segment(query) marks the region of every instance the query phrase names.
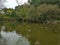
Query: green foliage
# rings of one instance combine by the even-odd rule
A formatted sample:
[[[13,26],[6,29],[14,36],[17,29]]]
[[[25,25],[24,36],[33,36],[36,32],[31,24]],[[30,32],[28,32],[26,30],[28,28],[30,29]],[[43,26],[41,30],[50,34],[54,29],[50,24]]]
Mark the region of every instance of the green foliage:
[[[31,0],[30,4],[36,6],[37,6],[41,4],[41,0]]]
[[[60,1],[58,0],[30,0],[32,1],[29,0],[29,2],[30,4],[35,6],[36,7],[44,3],[51,4],[56,4],[60,3]]]
[[[22,18],[23,20],[27,20],[31,18],[32,16],[33,18],[33,14],[35,17],[34,12],[35,14],[34,10],[35,10],[33,6],[29,5],[21,5],[23,6],[18,7],[20,6],[17,7],[15,12],[19,19]]]
[[[15,10],[8,8],[10,9],[5,8],[4,11],[5,11],[5,15],[9,17],[15,17]]]
[[[38,5],[36,8],[34,5],[28,5],[28,4],[24,4],[24,5],[18,6],[15,8],[15,10],[14,9],[7,9],[7,8],[3,9],[4,12],[5,12],[5,14],[2,14],[0,15],[1,18],[0,19],[4,20],[3,19],[6,20],[7,19],[7,20],[16,20],[20,22],[34,22],[35,23],[37,22],[37,23],[46,23],[47,21],[52,21],[52,20],[55,21],[55,20],[60,20],[60,8],[59,8],[59,5],[56,4],[53,4],[53,5],[52,4],[43,3],[44,4]],[[39,0],[39,1],[37,0],[38,2],[40,1],[41,2],[41,0]],[[43,0],[46,1],[46,0]],[[36,0],[35,0],[36,1]],[[50,2],[50,1],[49,1]],[[36,5],[36,4],[35,4]],[[4,16],[3,16],[4,15]]]
[[[37,7],[37,15],[39,15],[42,20],[50,20],[54,19],[55,20],[59,20],[56,18],[59,18],[60,14],[60,10],[58,6],[59,5],[55,5],[49,4],[50,5],[45,4],[41,4],[41,5]]]

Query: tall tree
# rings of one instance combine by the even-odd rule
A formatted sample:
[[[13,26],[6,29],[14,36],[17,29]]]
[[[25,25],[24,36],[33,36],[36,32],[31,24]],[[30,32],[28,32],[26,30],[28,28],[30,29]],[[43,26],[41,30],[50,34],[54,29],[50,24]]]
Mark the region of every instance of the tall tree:
[[[23,18],[27,19],[30,11],[30,6],[28,5],[24,5],[16,7],[16,11],[15,11],[17,16],[20,18],[22,17]]]
[[[60,3],[60,1],[58,0],[29,0],[29,2],[30,4],[35,6],[36,7],[43,3],[51,4],[55,4],[58,3],[56,4]]]

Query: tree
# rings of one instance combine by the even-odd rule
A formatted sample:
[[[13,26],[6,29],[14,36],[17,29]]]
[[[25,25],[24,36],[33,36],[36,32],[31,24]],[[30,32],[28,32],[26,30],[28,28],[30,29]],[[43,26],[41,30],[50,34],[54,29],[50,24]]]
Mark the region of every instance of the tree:
[[[29,14],[32,9],[33,8],[29,5],[25,4],[24,5],[16,7],[16,8],[15,12],[19,19],[23,18],[21,19],[26,20],[30,17]]]
[[[36,12],[39,17],[39,20],[43,22],[47,21],[47,20],[51,21],[49,20],[56,20],[60,19],[60,9],[58,5],[56,3],[55,5],[49,4],[40,4],[42,5],[38,6]]]
[[[39,5],[44,3],[51,4],[56,4],[60,3],[60,1],[58,0],[29,0],[29,2],[30,4],[35,6],[35,7],[39,6]]]
[[[36,6],[40,5],[41,1],[40,3],[41,0],[29,0],[29,3],[34,6],[36,7]]]
[[[5,8],[3,9],[4,11],[6,16],[11,17],[15,17],[15,10],[10,8],[9,9]]]

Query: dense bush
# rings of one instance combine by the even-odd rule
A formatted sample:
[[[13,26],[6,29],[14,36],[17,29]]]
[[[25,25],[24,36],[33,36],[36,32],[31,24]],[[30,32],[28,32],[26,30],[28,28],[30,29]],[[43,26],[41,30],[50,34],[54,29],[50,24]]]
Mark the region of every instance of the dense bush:
[[[0,18],[0,20],[5,18],[6,20],[15,20],[20,22],[29,22],[29,23],[47,23],[47,21],[56,21],[56,20],[60,20],[60,9],[58,4],[51,4],[51,3],[48,4],[47,3],[43,3],[38,5],[38,3],[37,2],[41,2],[42,0],[35,0],[34,3],[37,3],[38,6],[36,7],[33,5],[32,4],[28,5],[28,4],[24,4],[24,5],[18,6],[15,8],[15,10],[14,9],[7,9],[6,7],[5,9],[2,10],[5,12],[5,14],[0,14],[0,16],[1,18]],[[50,0],[47,1],[50,2]],[[52,0],[52,2],[55,2]],[[58,1],[58,0],[55,0],[55,1]],[[37,1],[37,2],[35,2],[35,1]],[[46,0],[43,0],[46,1]],[[33,1],[33,0],[32,0]],[[36,5],[36,4],[35,4]],[[2,17],[1,17],[2,16]]]
[[[58,20],[59,19],[60,21],[60,10],[58,6],[59,5],[55,5],[49,4],[50,5],[45,4],[41,4],[41,5],[37,7],[37,12],[36,10],[37,14],[38,15],[39,15],[41,20],[44,20],[42,21],[47,20]]]

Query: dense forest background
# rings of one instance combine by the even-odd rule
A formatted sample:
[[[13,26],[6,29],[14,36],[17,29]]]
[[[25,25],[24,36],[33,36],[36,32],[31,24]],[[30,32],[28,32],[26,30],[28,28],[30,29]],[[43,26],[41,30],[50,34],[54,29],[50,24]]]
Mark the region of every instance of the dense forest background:
[[[10,9],[4,8],[1,10],[0,11],[0,21],[16,21],[21,22],[34,23],[59,23],[60,21],[60,0],[29,0],[29,1],[28,5],[26,2],[25,4],[16,6],[15,9],[9,8]]]

